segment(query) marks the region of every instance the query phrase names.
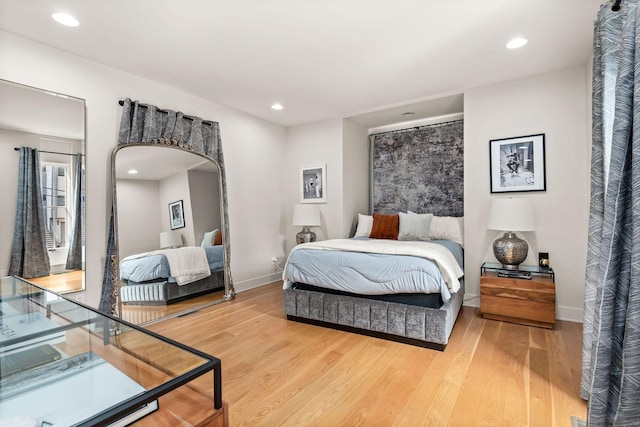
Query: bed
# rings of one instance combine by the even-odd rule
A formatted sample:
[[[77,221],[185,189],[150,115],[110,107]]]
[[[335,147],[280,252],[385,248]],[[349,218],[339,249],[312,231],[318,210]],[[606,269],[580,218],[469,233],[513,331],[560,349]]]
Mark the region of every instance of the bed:
[[[370,215],[359,214],[354,236],[350,239],[335,239],[298,245],[289,254],[283,275],[285,313],[290,320],[324,326],[440,350],[445,349],[462,305],[464,294],[463,235],[463,122],[455,122],[371,136],[371,178]],[[398,249],[407,246],[411,248],[425,246],[445,254],[447,266],[443,267],[444,261],[428,256],[418,255],[418,251]],[[381,253],[379,246],[391,248]]]
[[[182,247],[137,254],[124,258],[120,263],[121,299],[123,303],[133,305],[165,305],[224,289],[224,262],[223,245],[201,247]]]

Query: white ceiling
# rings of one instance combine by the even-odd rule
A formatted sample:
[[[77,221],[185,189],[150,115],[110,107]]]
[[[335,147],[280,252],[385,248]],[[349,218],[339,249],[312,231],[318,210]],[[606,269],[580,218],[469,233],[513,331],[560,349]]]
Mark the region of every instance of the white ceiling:
[[[395,116],[409,103],[418,108],[422,102],[448,95],[461,94],[466,89],[585,64],[591,52],[593,23],[602,0],[302,0],[109,0],[0,0],[0,28],[4,30],[182,90],[285,126],[338,117],[351,117],[381,125],[404,120]],[[62,27],[49,17],[55,11],[67,11],[81,22],[78,28]],[[518,50],[506,50],[505,43],[515,35],[529,38],[529,44]],[[372,121],[367,113],[390,109],[395,113]],[[277,112],[270,109],[272,102],[281,102],[286,109]]]

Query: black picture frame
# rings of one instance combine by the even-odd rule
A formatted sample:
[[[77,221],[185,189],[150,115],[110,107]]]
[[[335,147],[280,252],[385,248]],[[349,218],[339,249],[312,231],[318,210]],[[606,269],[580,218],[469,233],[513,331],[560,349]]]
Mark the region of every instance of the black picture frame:
[[[169,212],[170,226],[171,230],[177,229],[185,227],[185,222],[183,204],[183,200],[178,200],[180,201],[173,202],[169,204]]]
[[[490,140],[490,183],[491,193],[529,192],[534,191],[546,191],[545,140],[545,133]]]

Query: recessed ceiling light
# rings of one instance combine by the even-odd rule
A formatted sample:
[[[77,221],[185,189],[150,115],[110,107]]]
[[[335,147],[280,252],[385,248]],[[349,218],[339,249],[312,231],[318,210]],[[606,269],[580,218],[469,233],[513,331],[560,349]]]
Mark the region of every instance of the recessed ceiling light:
[[[413,112],[405,112],[400,115],[404,117],[409,117],[415,115],[415,113]]]
[[[516,38],[511,40],[507,43],[506,47],[510,49],[516,49],[522,47],[528,43],[528,40],[524,38]]]
[[[275,103],[270,107],[274,110],[283,110],[283,105],[279,103]]]
[[[137,174],[138,172],[138,170],[134,169],[130,169],[129,171],[128,169],[128,174]]]
[[[66,13],[54,13],[53,15],[52,13],[52,18],[59,23],[66,26],[75,27],[79,26],[79,21],[72,16]]]

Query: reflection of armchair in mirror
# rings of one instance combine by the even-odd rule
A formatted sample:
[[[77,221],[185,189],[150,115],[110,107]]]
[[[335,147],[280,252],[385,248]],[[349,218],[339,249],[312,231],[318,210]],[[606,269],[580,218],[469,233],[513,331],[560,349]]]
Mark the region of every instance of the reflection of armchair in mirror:
[[[121,145],[114,150],[113,157],[115,236],[117,252],[116,281],[119,291],[121,318],[134,323],[143,324],[191,311],[229,299],[233,296],[225,247],[228,237],[224,235],[224,217],[219,165],[208,157],[173,146],[149,143]]]
[[[6,193],[0,212],[0,276],[13,275],[25,278],[47,289],[60,293],[81,291],[85,289],[84,272],[84,214],[85,210],[84,167],[84,100],[6,81],[0,80],[0,176]]]

